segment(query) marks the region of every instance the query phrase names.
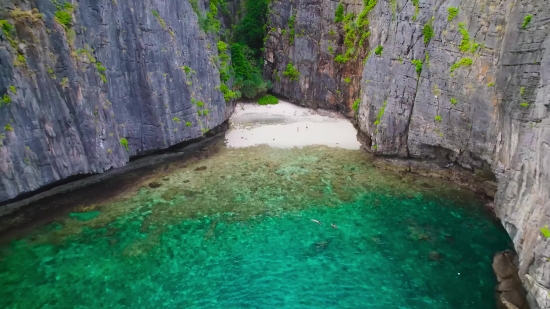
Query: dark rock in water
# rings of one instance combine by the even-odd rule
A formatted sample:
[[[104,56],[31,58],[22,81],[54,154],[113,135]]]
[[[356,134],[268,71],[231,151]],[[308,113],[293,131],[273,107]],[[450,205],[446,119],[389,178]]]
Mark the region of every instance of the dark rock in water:
[[[188,180],[184,180],[183,183],[188,183],[190,181]]]
[[[425,188],[433,188],[433,185],[432,185],[428,183],[422,183],[421,186]]]
[[[332,240],[330,239],[322,241],[321,241],[314,244],[316,250],[319,251],[326,249],[327,249],[328,245],[330,244]]]
[[[171,179],[168,177],[163,177],[162,179],[163,181],[167,181]]]
[[[163,185],[159,182],[155,182],[157,181],[149,183],[149,187],[152,188],[157,188]]]
[[[526,298],[526,294],[518,274],[518,269],[516,265],[518,260],[515,252],[509,250],[496,253],[493,260],[493,269],[497,278],[498,284],[495,290],[495,294],[497,302],[497,307],[500,309],[528,309],[529,307]]]
[[[194,171],[202,171],[207,169],[207,167],[205,166],[199,166],[201,167],[197,167]]]
[[[429,260],[434,261],[438,261],[442,259],[442,255],[438,252],[436,251],[430,251],[428,255]]]

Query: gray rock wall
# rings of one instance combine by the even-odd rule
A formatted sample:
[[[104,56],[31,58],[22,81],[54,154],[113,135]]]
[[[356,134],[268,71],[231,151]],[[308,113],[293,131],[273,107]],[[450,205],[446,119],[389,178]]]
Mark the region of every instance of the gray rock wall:
[[[188,1],[167,0],[139,1],[91,0],[71,1],[74,6],[72,26],[64,28],[53,16],[59,10],[53,1],[37,1],[0,0],[0,20],[6,20],[16,27],[9,35],[0,30],[0,98],[9,95],[11,102],[0,106],[0,202],[74,175],[100,172],[125,165],[131,156],[163,148],[198,137],[227,119],[232,110],[231,105],[227,105],[219,89],[220,81],[216,65],[217,53],[215,36],[205,33],[198,28],[197,17]],[[128,141],[128,151],[123,144],[123,138]],[[199,6],[205,9],[205,4],[199,0]],[[57,4],[63,6],[63,1],[57,0]]]
[[[497,73],[497,92],[499,96],[499,116],[496,159],[493,165],[499,176],[499,189],[495,199],[498,214],[510,235],[519,254],[520,260],[519,274],[529,292],[529,301],[533,304],[531,308],[550,308],[550,238],[545,238],[541,233],[540,228],[550,224],[550,7],[547,2],[531,0],[511,7],[509,21],[499,59],[499,65]],[[532,20],[525,29],[520,28],[526,15],[533,15]],[[521,107],[524,102],[529,106]]]
[[[351,115],[350,104],[355,96],[362,99],[355,117],[363,144],[370,151],[379,155],[436,161],[443,165],[451,162],[489,180],[498,180],[499,188],[495,198],[496,211],[513,240],[520,259],[519,275],[528,292],[531,308],[550,308],[550,240],[542,236],[540,228],[550,224],[550,15],[550,7],[545,0],[427,0],[419,1],[416,9],[413,1],[399,0],[379,0],[368,16],[370,35],[366,46],[368,50],[362,59],[343,65],[337,64],[324,46],[337,41],[336,54],[343,48],[342,31],[332,40],[328,32],[338,26],[334,22],[334,13],[338,2],[327,0],[273,1],[270,21],[272,29],[266,43],[266,76],[272,76],[274,83],[273,92],[310,107],[335,107]],[[296,33],[303,27],[307,29],[304,37],[296,37],[292,46],[281,34],[291,10],[297,10]],[[273,73],[275,69],[280,72],[292,61],[301,73],[299,81],[277,80]],[[363,1],[346,1],[346,13],[362,11]],[[363,74],[348,84],[340,82],[358,68]],[[459,11],[454,20],[449,20],[448,7],[456,7]],[[432,25],[433,37],[426,39],[425,25]],[[532,14],[532,20],[523,27],[524,17]],[[338,90],[348,96],[336,95],[325,88]],[[380,55],[372,53],[378,45],[384,48]]]
[[[271,80],[273,84],[272,92],[277,95],[285,97],[294,103],[308,107],[329,109],[341,111],[349,116],[353,116],[352,104],[358,97],[362,66],[362,56],[345,64],[339,64],[334,61],[335,55],[342,53],[343,31],[341,24],[334,23],[334,12],[339,2],[335,0],[308,0],[293,0],[289,1],[273,0],[271,4],[268,19],[268,35],[265,46],[265,56],[264,77]],[[293,81],[283,75],[289,62],[301,73],[297,81]],[[346,0],[348,11],[360,12],[362,6],[360,1]],[[294,18],[294,37],[292,33],[291,18]],[[333,50],[329,52],[329,45]]]

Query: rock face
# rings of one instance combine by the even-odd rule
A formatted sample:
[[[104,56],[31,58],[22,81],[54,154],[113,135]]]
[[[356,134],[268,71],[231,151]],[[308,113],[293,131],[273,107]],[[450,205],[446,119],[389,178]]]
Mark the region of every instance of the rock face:
[[[353,115],[354,98],[360,98],[358,109],[353,116],[360,131],[359,136],[366,149],[379,155],[435,161],[472,171],[479,177],[498,181],[498,190],[495,197],[495,210],[512,239],[519,256],[519,275],[528,292],[528,299],[532,308],[550,308],[550,240],[542,236],[540,229],[550,222],[550,8],[545,0],[516,1],[512,0],[429,0],[421,1],[387,0],[342,1],[346,13],[356,13],[351,22],[334,22],[338,2],[327,0],[273,1],[269,23],[270,30],[265,49],[266,77],[272,77],[274,93],[311,107],[332,107]],[[354,56],[344,64],[336,63],[336,55],[346,51],[346,29],[355,29],[357,38],[367,32],[360,29],[357,13],[374,4],[368,11],[368,39],[356,48]],[[290,62],[301,72],[298,81],[292,81],[280,74]],[[295,36],[292,44],[288,37],[289,22],[295,13]],[[328,50],[329,44],[334,44],[332,56]],[[359,69],[362,73],[360,78],[353,73]]]
[[[498,306],[499,309],[525,309],[530,308],[525,300],[525,295],[523,295],[523,288],[518,275],[518,271],[516,263],[517,257],[514,252],[508,251],[498,252],[493,259],[493,269],[497,278],[498,284],[495,292]]]
[[[133,1],[90,0],[72,1],[73,8],[61,1],[38,1],[0,0],[0,18],[14,27],[0,32],[0,101],[0,171],[0,202],[77,174],[97,173],[125,165],[132,156],[163,148],[198,137],[227,119],[232,110],[219,90],[220,82],[219,73],[215,64],[217,59],[216,38],[199,29],[196,15],[189,1]],[[207,5],[201,1],[193,1],[203,10]],[[68,15],[67,23],[62,21]]]
[[[358,99],[359,87],[362,69],[361,58],[356,58],[343,65],[334,62],[334,54],[341,53],[342,35],[343,31],[341,23],[334,23],[334,13],[339,1],[317,1],[273,1],[271,5],[268,26],[269,33],[265,44],[265,55],[264,78],[272,80],[273,84],[272,92],[289,100],[294,103],[308,107],[338,110],[349,116],[353,116],[352,105],[354,100]],[[284,74],[288,64],[292,64],[300,73],[299,80],[295,81],[288,78]],[[359,1],[346,0],[348,11],[359,12],[363,6]]]

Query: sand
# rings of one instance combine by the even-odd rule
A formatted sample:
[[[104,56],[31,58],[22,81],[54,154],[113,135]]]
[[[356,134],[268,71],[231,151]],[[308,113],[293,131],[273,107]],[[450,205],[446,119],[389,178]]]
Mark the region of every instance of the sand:
[[[272,147],[283,148],[303,147],[313,145],[323,145],[348,149],[360,149],[360,144],[355,137],[357,133],[350,121],[343,116],[335,112],[319,111],[301,107],[280,100],[279,104],[262,106],[257,104],[239,103],[230,119],[230,128],[226,134],[226,143],[229,148],[240,148],[266,144]]]

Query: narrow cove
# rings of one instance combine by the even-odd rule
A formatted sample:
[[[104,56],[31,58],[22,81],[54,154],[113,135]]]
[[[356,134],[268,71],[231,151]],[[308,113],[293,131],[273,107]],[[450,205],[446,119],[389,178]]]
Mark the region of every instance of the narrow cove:
[[[129,185],[114,186],[116,194],[98,200],[86,199],[87,195],[103,192],[82,191],[82,199],[59,200],[73,205],[48,222],[26,231],[0,247],[0,307],[5,308],[401,308],[496,308],[493,293],[496,282],[490,263],[495,252],[510,248],[508,236],[497,222],[486,213],[480,200],[470,191],[444,181],[405,173],[395,173],[375,168],[370,157],[358,148],[349,122],[329,113],[321,114],[281,103],[270,107],[239,105],[224,140],[217,139],[204,148],[198,159],[171,158],[146,170]]]

